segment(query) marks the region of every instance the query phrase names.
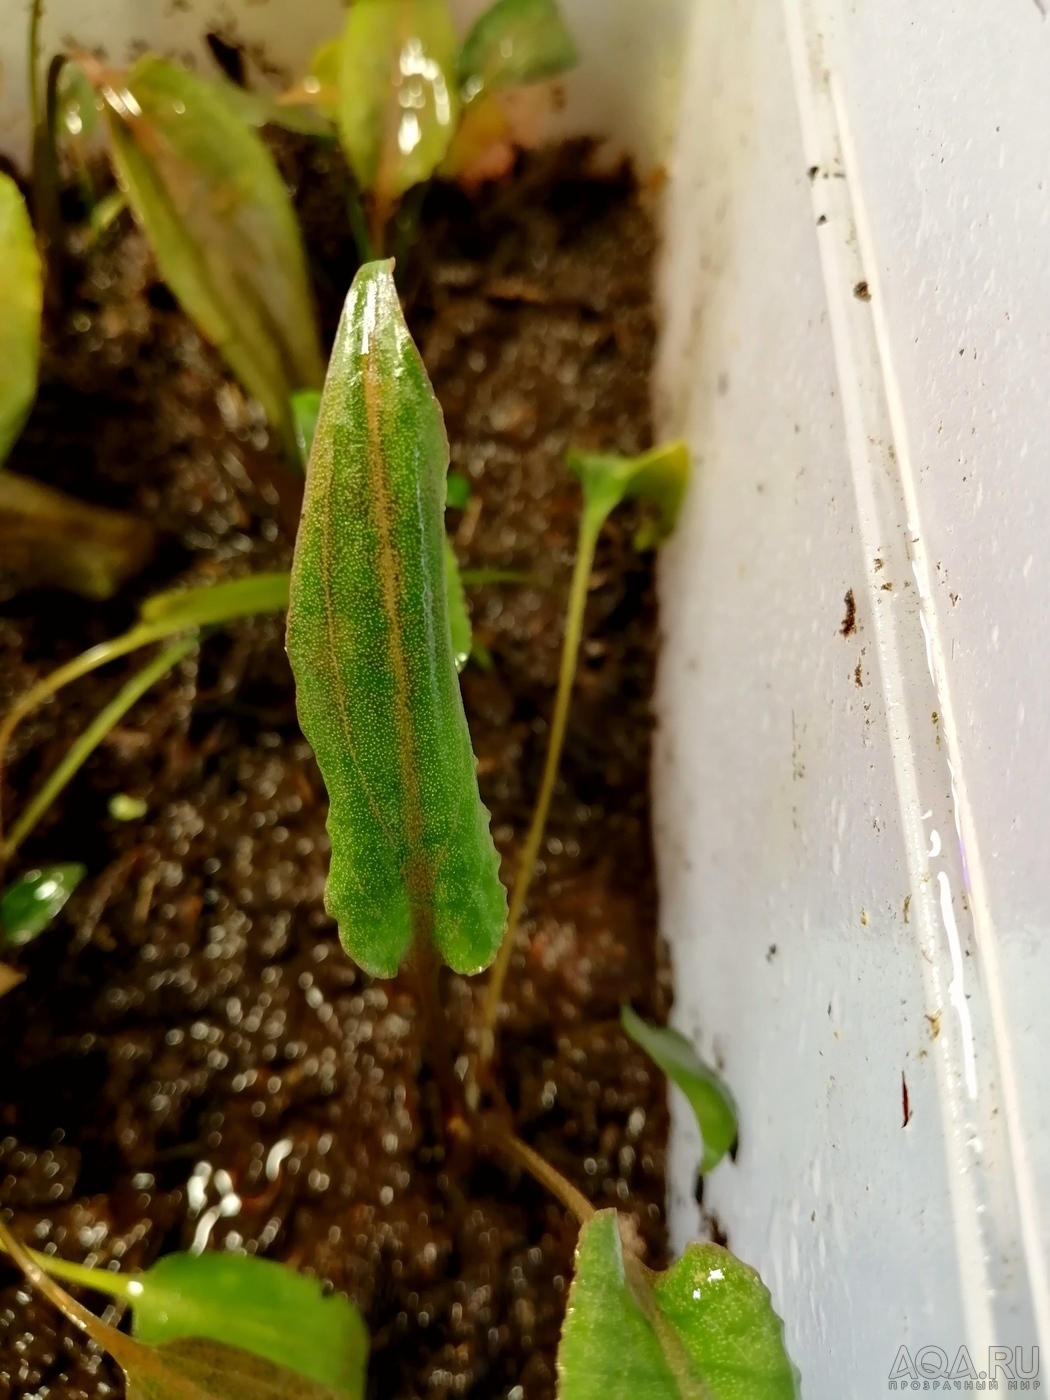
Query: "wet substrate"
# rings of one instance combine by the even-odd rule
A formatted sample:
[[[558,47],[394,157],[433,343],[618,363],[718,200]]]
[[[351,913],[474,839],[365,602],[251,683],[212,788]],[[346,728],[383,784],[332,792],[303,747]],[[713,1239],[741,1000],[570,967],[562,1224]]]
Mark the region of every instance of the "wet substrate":
[[[128,714],[25,848],[11,873],[45,861],[83,859],[91,874],[58,923],[20,956],[28,980],[0,1004],[0,1193],[21,1234],[44,1250],[125,1270],[196,1242],[266,1254],[315,1272],[362,1307],[374,1338],[369,1391],[377,1397],[549,1397],[577,1230],[564,1211],[530,1180],[485,1158],[451,1172],[431,1131],[415,1001],[409,981],[372,982],[345,958],[321,903],[327,859],[324,788],[298,729],[279,621],[259,619],[214,638]],[[471,590],[476,634],[493,661],[462,676],[483,791],[509,881],[541,768],[578,513],[578,493],[562,462],[569,443],[630,453],[649,444],[651,226],[630,180],[586,177],[586,153],[571,148],[526,162],[514,180],[470,203],[452,190],[433,194],[406,282],[414,328],[446,413],[454,468],[470,478],[473,498],[449,523],[464,566],[522,571],[530,582]],[[633,1214],[653,1264],[664,1258],[665,1085],[617,1028],[620,1002],[661,1017],[668,995],[656,948],[647,790],[655,623],[651,559],[632,552],[630,517],[617,517],[604,533],[591,583],[587,635],[560,787],[508,994],[501,1063],[518,1130],[595,1202]],[[8,600],[0,617],[0,704],[55,664],[127,625],[138,597],[178,579],[204,580],[288,565],[290,508],[265,427],[171,301],[138,234],[124,221],[109,244],[75,263],[73,299],[49,343],[39,404],[11,465],[94,500],[148,515],[163,533],[155,563],[120,599],[104,607],[39,593]],[[15,1397],[120,1395],[120,1375],[0,1264],[0,1376]],[[303,212],[328,335],[354,266],[339,199],[338,157],[286,148],[280,153]],[[13,813],[134,663],[80,682],[19,731],[4,790],[4,812]],[[485,981],[447,977],[445,1001],[460,1054]],[[148,801],[146,818],[126,825],[107,816],[108,797],[121,791]]]

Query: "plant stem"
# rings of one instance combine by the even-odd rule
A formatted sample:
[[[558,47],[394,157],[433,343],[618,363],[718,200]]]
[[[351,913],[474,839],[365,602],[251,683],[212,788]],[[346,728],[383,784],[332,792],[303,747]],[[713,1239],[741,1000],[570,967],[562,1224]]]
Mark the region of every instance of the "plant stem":
[[[417,906],[414,912],[415,933],[410,962],[415,977],[423,1029],[423,1046],[437,1082],[446,1126],[456,1117],[462,1117],[462,1093],[455,1073],[440,990],[440,964],[434,948],[432,935],[433,915],[428,906]]]
[[[132,1275],[115,1273],[103,1268],[94,1268],[66,1260],[58,1256],[50,1256],[26,1247],[26,1252],[33,1262],[49,1276],[76,1285],[85,1287],[123,1301],[131,1302],[135,1291],[130,1286],[135,1280]]]
[[[569,594],[566,625],[554,708],[544,769],[531,824],[523,848],[510,900],[505,934],[488,984],[481,1031],[479,1055],[483,1065],[491,1060],[495,1050],[495,1031],[502,994],[514,949],[518,927],[544,834],[562,753],[580,646],[589,581],[600,525],[585,510],[581,517],[577,553]]]
[[[196,630],[166,649],[127,681],[118,693],[79,737],[24,810],[0,849],[0,859],[9,859],[59,794],[106,735],[142,695],[199,643]]]
[[[351,231],[360,261],[366,263],[375,260],[377,254],[374,247],[359,187],[351,176],[351,181],[347,188],[346,205]]]
[[[20,1268],[29,1282],[41,1293],[66,1317],[114,1355],[118,1362],[131,1345],[130,1339],[107,1325],[64,1291],[40,1266],[30,1252],[18,1241],[0,1217],[0,1246]],[[115,1342],[115,1351],[109,1344]]]
[[[39,33],[42,10],[42,0],[31,0],[28,39],[28,87],[31,129],[34,134],[38,128],[41,118],[39,92],[39,54],[40,48]]]
[[[574,1216],[580,1225],[587,1223],[596,1213],[595,1207],[584,1195],[537,1152],[514,1134],[511,1130],[501,1125],[490,1133],[491,1143],[518,1165],[522,1167],[557,1198]]]

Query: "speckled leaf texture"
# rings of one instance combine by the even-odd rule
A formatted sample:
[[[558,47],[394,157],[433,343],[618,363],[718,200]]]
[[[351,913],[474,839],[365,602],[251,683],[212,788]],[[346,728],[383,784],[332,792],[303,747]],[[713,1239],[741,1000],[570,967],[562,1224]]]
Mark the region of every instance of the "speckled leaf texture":
[[[507,910],[487,813],[480,800],[471,745],[454,662],[445,579],[444,511],[448,448],[440,409],[402,315],[389,261],[362,266],[347,298],[326,381],[307,476],[305,501],[293,567],[287,638],[302,728],[316,755],[329,793],[332,852],[326,902],[348,953],[372,975],[393,976],[415,939],[432,940],[442,958],[457,972],[477,973],[495,957]]]
[[[602,1210],[582,1230],[577,1251],[576,1270],[558,1355],[559,1400],[798,1400],[799,1377],[785,1350],[782,1325],[758,1273],[715,1244],[689,1244],[683,1256],[664,1273],[652,1273],[624,1248],[616,1211]]]

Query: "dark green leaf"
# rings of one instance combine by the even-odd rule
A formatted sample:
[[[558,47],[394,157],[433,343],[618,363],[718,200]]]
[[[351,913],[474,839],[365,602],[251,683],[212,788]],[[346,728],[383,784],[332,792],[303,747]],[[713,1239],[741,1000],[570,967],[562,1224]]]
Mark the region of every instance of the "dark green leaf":
[[[689,478],[690,464],[688,449],[684,442],[677,441],[661,445],[639,456],[628,458],[605,454],[590,454],[571,449],[567,456],[568,466],[579,478],[583,487],[586,523],[595,534],[611,511],[625,499],[639,499],[649,503],[655,510],[654,518],[637,533],[635,547],[645,548],[661,542],[674,528]]]
[[[33,230],[25,204],[17,185],[7,174],[0,172],[0,465],[5,460],[20,432],[36,394],[40,341],[40,326],[42,302],[42,271]]]
[[[702,1062],[691,1043],[675,1029],[650,1026],[625,1005],[621,1010],[621,1021],[625,1031],[684,1093],[694,1111],[703,1141],[702,1172],[710,1171],[734,1145],[738,1130],[735,1104],[727,1087],[717,1072]]]
[[[31,941],[48,926],[61,910],[86,874],[86,867],[78,863],[66,863],[31,870],[8,887],[0,898],[0,926],[4,948],[19,947]]]
[[[189,1337],[220,1341],[285,1367],[348,1396],[362,1397],[369,1347],[368,1333],[358,1312],[341,1294],[324,1295],[319,1281],[273,1261],[220,1252],[198,1254],[174,1253],[163,1257],[146,1272],[127,1278],[124,1295],[132,1305],[134,1335],[153,1346]]]
[[[482,807],[451,645],[443,523],[448,447],[439,406],[403,318],[389,262],[362,267],[347,298],[324,390],[293,566],[287,637],[303,731],[313,746],[329,792],[332,857],[326,900],[350,956],[374,975],[392,976],[415,938],[432,939],[442,957],[459,972],[477,972],[493,958],[503,929],[505,902],[486,810]]]
[[[653,1274],[622,1246],[620,1223],[614,1210],[600,1211],[580,1232],[576,1270],[558,1356],[559,1400],[796,1400],[799,1378],[785,1351],[782,1324],[758,1275],[721,1247],[709,1244],[690,1244],[682,1258],[663,1274]]]
[[[151,240],[162,275],[203,334],[217,346],[249,392],[261,402],[270,420],[282,431],[289,452],[295,442],[288,397],[294,389],[319,385],[323,372],[304,254],[290,198],[266,146],[213,85],[174,64],[148,54],[125,76],[108,73],[83,55],[79,60],[106,100],[115,162],[131,206]]]
[[[108,599],[147,562],[153,550],[155,536],[152,527],[142,519],[77,500],[39,482],[6,470],[0,470],[0,594],[8,595],[25,588],[47,586],[63,588],[90,599]]]
[[[576,47],[555,0],[499,0],[476,21],[460,52],[457,68],[464,97],[470,100],[485,90],[528,84],[555,76],[573,67],[579,61]]]
[[[455,74],[456,36],[445,0],[355,0],[349,11],[342,41],[339,83],[339,121],[341,140],[354,173],[361,187],[374,193],[379,206],[386,211],[410,187],[429,178],[442,160],[456,128],[459,101]]]

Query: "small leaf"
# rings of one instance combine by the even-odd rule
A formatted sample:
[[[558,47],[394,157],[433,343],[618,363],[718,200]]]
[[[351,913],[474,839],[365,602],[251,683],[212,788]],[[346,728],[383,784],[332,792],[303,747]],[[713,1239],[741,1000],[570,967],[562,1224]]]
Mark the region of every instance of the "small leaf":
[[[22,947],[38,936],[56,917],[87,873],[84,864],[66,863],[31,870],[8,887],[0,898],[0,926],[4,948]]]
[[[666,1273],[654,1274],[623,1248],[617,1212],[604,1209],[583,1227],[577,1250],[576,1272],[558,1354],[559,1400],[796,1400],[799,1378],[785,1351],[782,1324],[772,1307],[770,1295],[756,1273],[718,1245],[694,1243]]]
[[[675,1029],[650,1026],[629,1007],[621,1007],[621,1022],[626,1032],[685,1095],[694,1111],[703,1142],[702,1172],[710,1171],[733,1146],[738,1134],[737,1112],[730,1092],[718,1073],[703,1063],[690,1042]]]
[[[446,584],[450,621],[453,654],[457,672],[461,672],[469,659],[473,645],[472,629],[458,563],[450,541],[446,536],[445,546]]]
[[[291,402],[295,425],[296,437],[302,463],[305,465],[309,458],[316,427],[321,395],[319,390],[312,389],[299,391],[292,395]]]
[[[582,482],[587,523],[595,533],[613,509],[625,499],[641,499],[655,507],[656,515],[652,522],[640,529],[635,539],[636,548],[646,548],[663,541],[674,528],[689,479],[690,463],[688,449],[684,442],[678,441],[661,445],[639,456],[629,458],[603,454],[588,454],[572,449],[567,455],[567,464]]]
[[[58,80],[58,123],[71,138],[83,140],[92,136],[97,129],[99,117],[99,106],[95,91],[82,70],[76,63],[66,62],[62,67]]]
[[[137,798],[125,793],[116,793],[109,800],[107,809],[111,817],[122,822],[131,822],[141,820],[148,810],[148,805],[143,799]]]
[[[306,76],[277,99],[279,105],[290,104],[311,106],[325,119],[333,123],[337,122],[339,107],[339,75],[341,51],[341,42],[338,37],[322,44],[313,55]]]
[[[286,572],[256,574],[221,583],[174,589],[150,596],[140,607],[140,622],[147,624],[165,624],[164,635],[186,628],[220,625],[242,618],[284,611],[288,603],[290,575]]]
[[[234,114],[250,127],[257,128],[272,125],[300,134],[318,137],[334,137],[334,126],[315,106],[301,102],[279,101],[264,93],[243,87],[224,78],[212,79],[213,88]]]
[[[483,91],[532,83],[553,77],[574,67],[578,61],[578,52],[555,0],[498,0],[476,22],[461,49],[458,62],[458,72],[465,99],[472,99]]]
[[[190,1337],[221,1342],[269,1360],[351,1397],[363,1396],[369,1345],[367,1330],[356,1308],[340,1294],[324,1295],[319,1281],[274,1261],[223,1252],[175,1253],[162,1257],[148,1271],[127,1277],[123,1294],[133,1306],[133,1335],[152,1346]]]
[[[82,54],[77,58],[106,101],[115,164],[133,210],[150,238],[162,275],[205,337],[213,342],[283,436],[290,452],[295,438],[288,401],[292,389],[319,385],[324,374],[304,254],[290,198],[267,148],[214,85],[172,63],[146,54],[125,77],[110,73]]]
[[[447,479],[446,488],[446,507],[460,510],[465,509],[471,498],[471,484],[469,478],[458,472],[449,471]]]
[[[43,290],[42,270],[30,217],[18,186],[7,174],[0,172],[0,465],[6,459],[22,428],[36,394],[40,344],[40,328]]]
[[[144,566],[153,551],[155,533],[148,523],[130,515],[82,502],[39,482],[7,470],[0,470],[0,592],[8,595],[30,587],[60,587],[86,598],[102,601],[113,596],[124,582]]]
[[[314,748],[330,798],[331,869],[325,899],[349,954],[372,975],[393,976],[414,938],[432,939],[443,959],[459,972],[476,972],[492,961],[502,933],[506,904],[486,810],[482,805],[451,645],[443,526],[448,448],[439,406],[404,321],[389,262],[367,264],[357,274],[344,308],[322,399],[293,566],[287,641],[303,732]]]
[[[443,159],[456,128],[459,103],[455,74],[456,36],[445,0],[355,0],[349,11],[342,40],[339,81],[341,139],[353,172],[362,188],[373,192],[380,208],[386,211],[410,187],[429,178]]]

